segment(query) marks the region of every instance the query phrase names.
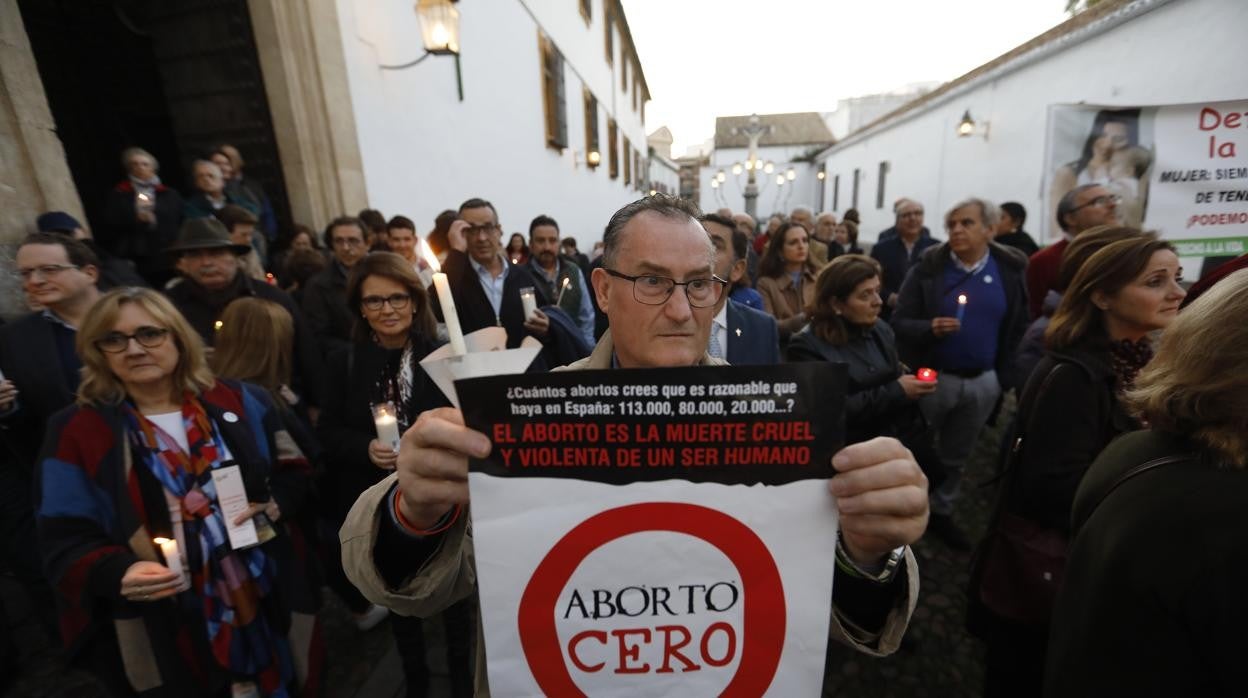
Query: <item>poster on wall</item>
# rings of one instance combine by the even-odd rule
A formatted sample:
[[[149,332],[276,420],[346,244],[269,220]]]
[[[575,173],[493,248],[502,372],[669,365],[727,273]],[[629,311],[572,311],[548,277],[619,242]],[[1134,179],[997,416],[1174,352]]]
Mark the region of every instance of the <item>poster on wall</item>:
[[[1063,195],[1081,184],[1100,184],[1118,198],[1117,207],[1124,225],[1157,231],[1175,245],[1182,257],[1236,256],[1248,252],[1248,100],[1177,105],[1135,107],[1080,105],[1054,105],[1049,110],[1049,150],[1045,169],[1047,241],[1055,240],[1061,234],[1055,223],[1056,206]]]
[[[473,537],[489,684],[494,695],[666,695],[787,696],[820,695],[829,625],[838,518],[826,483],[833,473],[829,459],[843,443],[845,366],[810,362],[777,366],[555,372],[457,381],[466,424],[491,436],[494,446],[489,458],[470,462]]]

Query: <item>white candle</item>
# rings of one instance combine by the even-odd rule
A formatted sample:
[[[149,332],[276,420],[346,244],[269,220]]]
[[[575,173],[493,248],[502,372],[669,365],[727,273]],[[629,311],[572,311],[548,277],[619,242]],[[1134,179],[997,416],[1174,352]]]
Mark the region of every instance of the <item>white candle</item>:
[[[520,288],[520,297],[522,302],[524,315],[526,321],[531,320],[537,308],[535,296],[535,290],[531,287]]]
[[[189,587],[189,580],[187,579],[176,539],[171,539],[160,537],[154,539],[154,543],[158,545],[165,560],[165,565],[171,572],[180,577],[179,589],[184,589]]]
[[[465,339],[459,322],[452,293],[449,287],[448,276],[440,271],[440,264],[425,240],[421,239],[420,243],[422,251],[422,255],[434,271],[433,281],[443,315],[452,351],[455,355],[460,356],[467,354]]]
[[[373,412],[378,439],[381,443],[389,446],[397,453],[399,449],[401,436],[399,430],[394,405],[390,402],[371,405]]]
[[[560,291],[557,298],[555,305],[557,306],[561,304],[562,298],[564,293],[567,289],[570,283],[570,278],[566,277],[563,280]]]
[[[967,296],[964,294],[959,295],[957,300],[958,304],[956,318],[960,323],[963,319],[967,302]]]

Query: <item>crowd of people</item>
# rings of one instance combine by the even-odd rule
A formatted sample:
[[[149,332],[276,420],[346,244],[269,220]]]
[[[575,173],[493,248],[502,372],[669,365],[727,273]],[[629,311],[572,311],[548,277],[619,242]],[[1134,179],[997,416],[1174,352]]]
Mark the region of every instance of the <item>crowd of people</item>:
[[[442,614],[453,695],[484,690],[467,519],[466,457],[489,450],[488,438],[468,430],[419,362],[447,340],[425,244],[445,274],[463,332],[499,326],[511,348],[532,337],[542,348],[532,370],[821,361],[848,365],[846,443],[829,490],[842,513],[832,633],[860,651],[880,655],[896,650],[919,591],[917,562],[905,548],[925,532],[971,564],[968,628],[986,640],[986,695],[1072,695],[1131,683],[1146,693],[1198,673],[1210,693],[1233,684],[1233,661],[1217,665],[1196,647],[1233,643],[1237,573],[1235,499],[1248,458],[1243,322],[1248,281],[1242,258],[1188,289],[1174,247],[1157,235],[1120,225],[1117,197],[1095,183],[1075,186],[1057,204],[1062,240],[1041,250],[1026,232],[1024,207],[967,197],[943,212],[944,241],[926,227],[922,202],[898,199],[894,223],[869,246],[859,238],[859,216],[798,208],[764,222],[726,208],[709,214],[674,196],[650,196],[615,212],[588,256],[548,213],[505,240],[498,210],[481,197],[442,212],[424,236],[411,218],[368,210],[335,218],[318,234],[300,224],[283,231],[261,184],[245,177],[240,151],[224,143],[191,165],[195,190],[184,197],[161,182],[155,157],[136,147],[121,154],[125,177],[112,191],[96,234],[65,212],[45,212],[15,252],[29,313],[0,328],[4,561],[63,639],[70,662],[91,672],[115,695],[316,695],[327,664],[318,618],[323,585],[339,597],[364,632],[389,617],[411,696],[425,695],[430,680],[421,618]],[[957,521],[967,462],[989,420],[1012,417],[1004,397],[1012,390],[1019,405],[1000,452],[997,510],[978,546]],[[372,406],[391,404],[405,448],[378,439]],[[1150,631],[1136,634],[1128,618],[1147,605]],[[1157,557],[1171,560],[1164,576],[1141,571]]]

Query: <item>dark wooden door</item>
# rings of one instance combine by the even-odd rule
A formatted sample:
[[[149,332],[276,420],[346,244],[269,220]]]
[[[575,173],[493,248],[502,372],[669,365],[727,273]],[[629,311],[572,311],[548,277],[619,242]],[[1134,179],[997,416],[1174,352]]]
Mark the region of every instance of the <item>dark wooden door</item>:
[[[120,161],[120,151],[129,146],[144,147],[160,160],[162,181],[185,193],[190,189],[189,165],[216,144],[229,142],[240,150],[246,162],[246,175],[262,182],[284,231],[290,228],[290,212],[246,0],[19,0],[19,6],[72,174],[92,226],[98,228],[106,194],[124,175]]]

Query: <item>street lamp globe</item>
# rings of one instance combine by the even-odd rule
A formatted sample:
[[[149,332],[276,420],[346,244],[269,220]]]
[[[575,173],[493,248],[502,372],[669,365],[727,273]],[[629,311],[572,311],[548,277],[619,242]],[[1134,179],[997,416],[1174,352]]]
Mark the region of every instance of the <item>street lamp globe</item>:
[[[726,181],[726,175],[723,170],[719,170],[715,177],[718,183],[722,183]]]
[[[790,167],[785,173],[785,177],[790,181],[794,181],[796,178],[796,173],[795,169]]]
[[[738,162],[733,164],[732,169],[732,175],[736,176],[741,174],[743,170],[742,164]]]
[[[766,174],[772,174],[775,169],[774,163],[768,161],[764,164],[763,169]]]
[[[777,174],[776,179],[777,185],[782,186],[786,183],[786,177],[782,174]]]

